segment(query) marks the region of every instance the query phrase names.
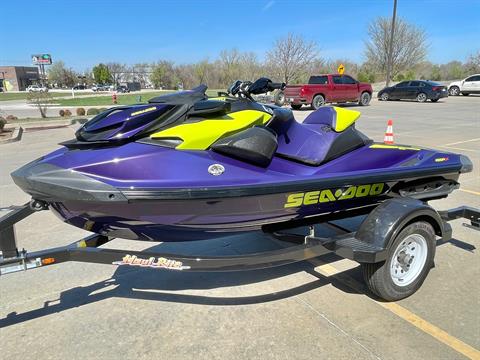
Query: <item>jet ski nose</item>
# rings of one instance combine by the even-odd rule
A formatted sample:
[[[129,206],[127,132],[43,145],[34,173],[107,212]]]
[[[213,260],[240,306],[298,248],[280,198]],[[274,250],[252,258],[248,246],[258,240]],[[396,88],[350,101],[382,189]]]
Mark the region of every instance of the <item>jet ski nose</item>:
[[[128,201],[119,190],[112,186],[71,169],[62,168],[53,164],[44,162],[37,160],[22,167],[11,173],[12,180],[24,191],[36,199],[51,202],[62,202],[66,200],[77,201]]]

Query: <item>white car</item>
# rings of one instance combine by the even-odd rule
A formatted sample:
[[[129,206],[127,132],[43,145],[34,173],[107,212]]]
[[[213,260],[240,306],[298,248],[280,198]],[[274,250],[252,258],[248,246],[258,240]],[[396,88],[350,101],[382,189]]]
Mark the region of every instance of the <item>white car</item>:
[[[476,74],[468,77],[463,80],[455,82],[450,83],[448,87],[449,95],[453,96],[457,96],[461,94],[467,96],[470,94],[480,94],[480,74]]]
[[[48,92],[48,88],[44,86],[40,85],[29,85],[26,89],[26,91],[31,92]]]

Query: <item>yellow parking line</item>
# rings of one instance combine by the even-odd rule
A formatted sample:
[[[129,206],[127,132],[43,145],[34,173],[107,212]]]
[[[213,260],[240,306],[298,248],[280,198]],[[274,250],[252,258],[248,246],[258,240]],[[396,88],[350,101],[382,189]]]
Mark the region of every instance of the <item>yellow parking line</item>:
[[[460,191],[476,195],[479,195],[480,197],[480,192],[473,191],[471,190],[463,189],[459,189]]]
[[[394,302],[388,303],[377,302],[379,305],[395,314],[418,328],[424,332],[430,335],[451,348],[465,356],[471,359],[480,359],[480,351],[465,343],[425,320],[405,308]]]
[[[397,303],[393,302],[388,303],[376,301],[371,299],[373,301],[419,329],[463,355],[471,359],[480,360],[480,351],[467,344],[438,327],[418,316]],[[315,269],[329,277],[343,272],[333,266],[316,259],[308,261],[317,267]],[[339,281],[353,289],[362,293],[364,288],[364,286],[356,280],[347,275],[343,274]]]

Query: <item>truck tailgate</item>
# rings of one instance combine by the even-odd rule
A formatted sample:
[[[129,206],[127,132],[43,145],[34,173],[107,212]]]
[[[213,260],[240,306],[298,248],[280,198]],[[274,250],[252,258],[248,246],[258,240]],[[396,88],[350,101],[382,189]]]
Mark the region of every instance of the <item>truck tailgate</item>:
[[[289,85],[285,88],[284,93],[287,98],[293,97],[291,98],[300,96],[300,91],[303,86],[304,85]]]

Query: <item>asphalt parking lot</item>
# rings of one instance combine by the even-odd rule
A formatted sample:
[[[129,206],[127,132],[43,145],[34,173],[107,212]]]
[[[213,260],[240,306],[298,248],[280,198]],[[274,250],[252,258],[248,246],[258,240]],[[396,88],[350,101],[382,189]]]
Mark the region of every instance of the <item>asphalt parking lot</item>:
[[[420,290],[410,298],[394,303],[382,303],[369,296],[361,281],[360,269],[356,263],[329,256],[284,267],[241,273],[183,273],[93,264],[68,263],[0,277],[0,351],[2,359],[38,358],[45,359],[112,359],[116,358],[227,359],[445,359],[480,358],[480,234],[462,226],[462,220],[452,222],[454,239],[437,247],[435,267]],[[394,121],[395,142],[436,148],[468,155],[474,164],[474,171],[461,177],[462,187],[446,199],[433,202],[433,206],[440,210],[465,205],[480,207],[480,97],[449,97],[437,103],[381,102],[374,99],[369,107],[351,107],[363,113],[356,126],[376,141],[382,141],[388,118]],[[21,142],[0,145],[0,207],[24,203],[30,199],[11,180],[9,172],[55,148],[58,142],[72,138],[75,127],[26,132]],[[26,219],[16,227],[21,246],[31,251],[68,244],[88,233],[64,224],[49,212],[41,212]],[[280,245],[258,233],[193,244],[155,244],[165,250],[196,254],[236,254],[276,248]],[[114,245],[137,249],[152,247],[150,243],[135,244],[116,239]],[[309,109],[294,112],[298,120],[303,120]]]

